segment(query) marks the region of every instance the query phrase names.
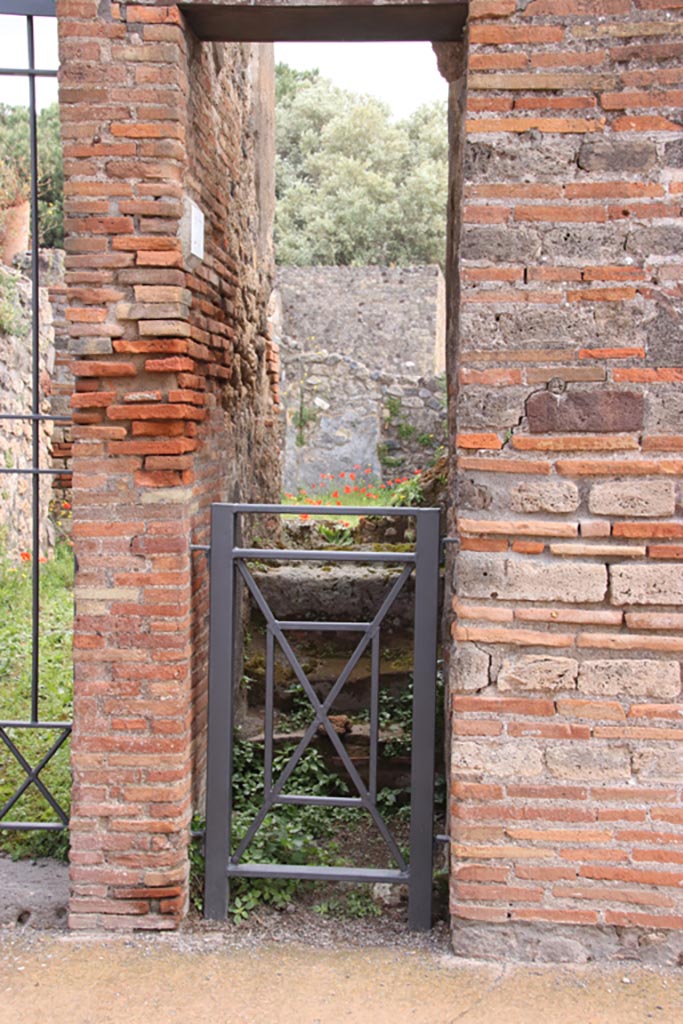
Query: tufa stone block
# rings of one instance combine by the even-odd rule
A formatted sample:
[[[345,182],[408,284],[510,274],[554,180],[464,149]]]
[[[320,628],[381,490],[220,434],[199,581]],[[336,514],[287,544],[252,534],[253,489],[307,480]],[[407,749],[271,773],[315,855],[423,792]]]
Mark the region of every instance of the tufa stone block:
[[[470,692],[482,689],[489,685],[489,674],[490,656],[473,644],[458,644],[451,662],[452,668],[451,678],[453,682],[453,689],[458,692]]]
[[[553,692],[573,689],[576,685],[578,666],[576,659],[535,655],[527,655],[519,658],[506,659],[498,676],[497,684],[500,691],[548,691]]]
[[[644,418],[644,398],[640,393],[599,390],[585,391],[570,391],[560,394],[545,391],[530,395],[526,403],[526,413],[530,432],[534,434],[549,433],[595,432],[602,433],[628,432],[642,429]]]
[[[612,136],[608,139],[597,138],[584,140],[580,147],[577,160],[579,169],[590,172],[603,172],[632,174],[647,171],[653,168],[657,162],[657,152],[655,143],[643,140],[616,140]]]
[[[631,769],[629,749],[625,746],[591,746],[587,744],[574,744],[570,745],[556,745],[548,748],[546,755],[546,763],[550,775],[559,780],[579,780],[583,782],[595,782],[620,779],[625,780],[631,778]]]
[[[649,481],[645,483],[641,480],[628,480],[626,481],[609,481],[593,485],[589,495],[589,509],[592,514],[643,517],[669,517],[675,513],[675,488],[672,480]]]
[[[539,481],[521,482],[512,489],[510,497],[510,506],[514,511],[528,513],[546,512],[551,513],[564,513],[576,511],[580,503],[579,491],[575,484],[571,482]]]
[[[683,605],[683,569],[681,565],[664,563],[657,565],[610,565],[611,601],[614,605],[648,604],[663,605]]]
[[[542,752],[535,744],[527,742],[496,744],[490,741],[483,743],[456,740],[453,744],[451,761],[453,772],[459,776],[478,775],[487,775],[505,778],[537,777],[543,773]]]
[[[518,559],[504,558],[477,552],[461,552],[457,560],[456,583],[458,594],[463,597],[531,601],[542,601],[568,603],[587,603],[603,601],[607,590],[607,568],[603,565],[565,562],[560,563],[530,560],[523,557]]]
[[[678,697],[681,686],[680,663],[654,660],[622,660],[599,660],[583,662],[579,668],[578,689],[582,693],[599,696],[649,697],[662,700],[673,700]]]

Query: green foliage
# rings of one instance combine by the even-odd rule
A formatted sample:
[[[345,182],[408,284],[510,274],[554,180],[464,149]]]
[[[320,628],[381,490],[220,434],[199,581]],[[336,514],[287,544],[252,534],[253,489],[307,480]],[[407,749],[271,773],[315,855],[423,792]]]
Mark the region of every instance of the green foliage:
[[[423,106],[405,121],[393,122],[388,107],[376,99],[342,90],[316,72],[299,73],[280,63],[276,68],[277,126],[276,190],[277,200],[275,234],[278,263],[300,265],[342,265],[443,263],[445,247],[445,215],[448,167],[446,103]]]
[[[299,406],[293,416],[293,424],[296,430],[296,444],[299,448],[305,446],[306,440],[305,432],[308,425],[316,421],[317,417],[317,412],[313,409],[305,405],[304,396],[304,389],[302,385],[300,389],[299,400]]]
[[[39,713],[42,721],[65,722],[71,720],[73,683],[72,655],[73,603],[73,556],[68,544],[59,544],[50,560],[40,567],[40,631],[39,654],[40,678]],[[26,720],[30,713],[31,656],[31,586],[32,566],[27,552],[17,564],[3,552],[0,556],[0,672],[2,717],[7,720]],[[69,836],[64,832],[0,832],[0,847],[16,856],[52,855],[66,857]],[[63,808],[69,812],[71,781],[67,741],[41,773],[41,777]],[[30,763],[37,763],[57,737],[54,730],[16,730],[8,730],[13,740]],[[31,785],[10,813],[13,820],[55,821],[55,815],[36,787]],[[0,806],[8,799],[25,777],[25,773],[3,744],[0,749]]]
[[[47,247],[58,247],[63,245],[63,201],[64,183],[63,162],[58,103],[42,109],[37,117],[38,155],[38,207],[40,245]],[[4,209],[29,198],[31,177],[29,112],[27,107],[0,104],[0,209]]]
[[[0,267],[0,334],[20,336],[24,336],[28,330],[28,322],[22,319],[19,302],[17,283],[17,275],[6,269]]]
[[[284,863],[297,865],[330,863],[338,848],[330,839],[354,812],[345,809],[310,806],[282,805],[268,815],[248,848],[245,859],[253,863]],[[263,745],[238,740],[235,745],[233,764],[233,786],[234,798],[233,819],[234,849],[257,814],[263,799]],[[281,908],[290,903],[301,883],[293,879],[236,879],[231,882],[230,914],[234,921],[242,920],[261,903]],[[316,749],[308,748],[290,778],[286,791],[321,796],[346,795],[348,790],[344,782],[327,768],[322,757]],[[193,889],[192,900],[197,910],[202,908],[203,860],[200,843],[194,842],[191,857]],[[283,770],[294,749],[292,744],[275,753],[273,768],[275,778]],[[327,840],[327,850],[320,844]]]
[[[341,898],[334,898],[321,901],[313,906],[313,911],[323,917],[330,917],[352,919],[359,919],[381,916],[381,909],[372,899],[370,893],[365,890],[354,889]]]
[[[407,478],[396,486],[391,497],[390,502],[391,506],[404,507],[415,507],[419,506],[423,503],[424,498],[419,476],[415,475]]]
[[[402,406],[401,405],[401,399],[396,396],[388,395],[385,399],[385,404],[390,420],[394,420],[400,415]]]
[[[321,521],[318,525],[318,531],[325,542],[336,547],[348,547],[352,545],[353,541],[353,535],[351,527],[334,524],[328,524]]]
[[[397,426],[397,433],[402,440],[408,440],[414,437],[417,432],[417,428],[409,423],[402,421]]]

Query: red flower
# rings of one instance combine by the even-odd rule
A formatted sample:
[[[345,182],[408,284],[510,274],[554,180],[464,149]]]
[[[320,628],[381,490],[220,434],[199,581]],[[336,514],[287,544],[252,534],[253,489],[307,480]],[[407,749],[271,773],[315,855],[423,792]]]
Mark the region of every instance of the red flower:
[[[307,513],[303,513],[301,514],[300,515],[300,519],[305,520],[310,518],[310,515]]]
[[[345,478],[346,474],[345,472],[340,472],[339,475],[340,478]]]
[[[357,464],[353,466],[354,470],[359,470],[361,468],[360,464]]]
[[[71,503],[68,501],[63,501],[61,506],[63,510],[67,510],[67,511],[71,509]]]
[[[365,474],[369,474],[372,472],[372,468],[371,467],[367,467],[364,471]]]
[[[349,478],[353,481],[355,481],[356,477],[356,474],[352,472],[350,473],[349,474]]]
[[[344,489],[344,493],[346,494],[350,494],[352,493],[352,489],[349,485],[345,485]]]
[[[20,552],[20,557],[22,561],[27,562],[31,561],[31,553],[27,551],[24,551]]]
[[[337,498],[339,498],[339,492],[337,491],[333,491],[331,496],[336,499]]]

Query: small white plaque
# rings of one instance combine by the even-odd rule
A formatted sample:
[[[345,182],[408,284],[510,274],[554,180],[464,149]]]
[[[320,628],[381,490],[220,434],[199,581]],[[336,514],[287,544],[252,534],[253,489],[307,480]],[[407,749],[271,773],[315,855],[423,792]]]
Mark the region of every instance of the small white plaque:
[[[190,254],[201,260],[204,260],[204,242],[205,220],[204,214],[200,208],[192,199],[190,202]]]

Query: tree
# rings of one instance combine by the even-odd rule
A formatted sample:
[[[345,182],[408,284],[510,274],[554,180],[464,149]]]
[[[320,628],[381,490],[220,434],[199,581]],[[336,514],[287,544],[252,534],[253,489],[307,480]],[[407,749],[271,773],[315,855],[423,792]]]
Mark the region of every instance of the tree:
[[[316,72],[298,72],[280,63],[276,70],[276,253],[279,264],[329,264],[338,265],[442,263],[444,258],[448,159],[446,104],[423,105],[407,120],[392,122],[389,108],[379,100],[340,89]]]
[[[63,245],[63,201],[64,179],[58,103],[41,110],[37,118],[38,154],[38,204],[40,245],[47,247],[56,247]],[[30,197],[30,135],[29,112],[26,107],[0,104],[0,211]]]

